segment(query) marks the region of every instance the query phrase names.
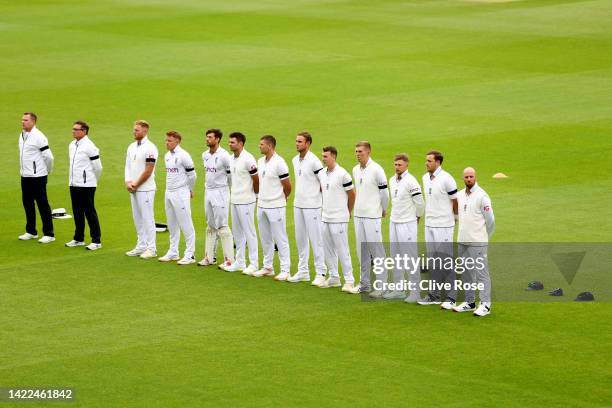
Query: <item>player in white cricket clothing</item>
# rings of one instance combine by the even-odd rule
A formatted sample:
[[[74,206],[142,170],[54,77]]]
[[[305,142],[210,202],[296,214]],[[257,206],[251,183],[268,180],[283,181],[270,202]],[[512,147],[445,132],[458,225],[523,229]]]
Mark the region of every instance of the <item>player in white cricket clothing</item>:
[[[318,175],[324,167],[318,157],[309,150],[312,143],[312,137],[309,132],[304,131],[297,134],[296,139],[296,148],[299,154],[292,159],[295,181],[294,216],[295,235],[299,259],[297,273],[287,279],[288,282],[310,281],[309,266],[309,244],[311,245],[314,259],[315,275],[314,283],[317,277],[324,277],[326,273],[321,228],[321,209],[322,201],[321,186]]]
[[[453,269],[445,266],[451,264],[445,260],[454,258],[453,241],[454,227],[458,211],[456,182],[452,176],[442,169],[443,155],[438,151],[433,150],[426,154],[426,166],[427,172],[423,177],[423,184],[426,202],[425,219],[425,236],[428,260],[433,262],[434,266],[430,268],[430,284],[439,285],[450,282],[452,288],[446,292],[446,299],[442,302],[442,292],[438,286],[434,286],[429,292],[427,296],[418,302],[422,305],[441,304],[441,308],[451,310],[456,304],[455,273]]]
[[[408,170],[409,159],[407,154],[402,153],[395,156],[394,161],[395,175],[390,178],[389,185],[392,206],[390,216],[389,237],[391,257],[407,255],[414,262],[409,264],[413,266],[418,259],[417,236],[417,228],[419,220],[424,215],[424,203],[421,188],[417,180]],[[397,268],[394,271],[394,283],[400,284],[407,273],[411,287],[410,294],[406,297],[403,291],[396,290],[385,293],[382,298],[390,299],[403,298],[408,303],[416,303],[420,298],[419,284],[420,280],[420,266],[410,267],[406,270]]]
[[[209,129],[206,133],[206,143],[209,149],[202,154],[202,158],[205,170],[205,211],[207,226],[206,233],[205,254],[203,260],[198,263],[202,266],[214,265],[215,253],[215,243],[218,237],[221,242],[224,260],[219,266],[222,269],[234,262],[233,237],[228,223],[229,213],[230,154],[219,145],[223,135],[220,129]]]
[[[352,294],[355,287],[348,237],[348,225],[355,202],[355,194],[353,182],[349,173],[336,162],[337,154],[337,149],[331,145],[323,148],[322,156],[325,167],[319,174],[320,184],[322,191],[322,222],[325,260],[329,273],[327,280],[322,276],[317,276],[314,283],[321,288],[337,287],[341,286],[338,270],[338,260],[340,260],[345,282],[341,290]]]
[[[133,133],[135,141],[128,146],[125,167],[125,181],[126,189],[130,194],[133,218],[138,238],[136,247],[125,254],[129,256],[139,256],[143,259],[149,259],[157,256],[156,247],[156,233],[154,217],[154,201],[156,188],[154,171],[158,153],[157,147],[148,139],[149,124],[143,120],[139,120],[134,123]]]
[[[387,180],[383,168],[370,157],[371,151],[371,144],[365,140],[357,143],[355,149],[356,157],[359,163],[353,168],[353,177],[356,189],[356,199],[354,213],[354,221],[356,236],[357,251],[360,263],[360,283],[352,291],[357,293],[370,292],[370,297],[380,297],[384,294],[382,290],[372,290],[370,275],[370,267],[374,258],[385,258],[385,252],[382,242],[381,219],[385,216],[389,200]],[[387,272],[384,271],[376,277],[376,281],[387,282]]]
[[[284,159],[275,152],[276,140],[272,135],[265,135],[260,140],[259,149],[263,156],[258,160],[257,167],[260,174],[260,180],[257,216],[261,242],[264,257],[262,269],[251,275],[257,277],[274,276],[273,264],[274,252],[274,245],[277,245],[280,263],[280,273],[274,277],[275,280],[284,281],[290,277],[290,252],[286,228],[286,203],[291,191],[291,185],[288,168]]]
[[[167,131],[165,143],[168,150],[164,158],[166,170],[165,208],[170,238],[170,244],[167,254],[157,259],[162,262],[177,261],[177,265],[185,265],[195,263],[195,231],[192,220],[190,200],[191,201],[196,180],[196,174],[192,158],[180,145],[182,137],[178,131]],[[186,246],[183,258],[179,260],[179,243],[182,230]]]
[[[230,164],[231,178],[231,206],[232,226],[236,247],[236,256],[233,264],[224,269],[229,272],[240,271],[246,275],[251,275],[259,269],[258,252],[258,243],[254,219],[256,201],[259,190],[259,179],[256,160],[244,147],[246,140],[245,135],[239,132],[229,134],[229,147],[232,152]],[[248,246],[249,265],[246,267],[246,252]]]
[[[464,282],[482,284],[483,288],[480,292],[480,305],[476,310],[475,295],[475,290],[466,290],[464,302],[452,309],[457,312],[474,311],[474,315],[480,317],[490,314],[491,308],[491,282],[488,267],[487,248],[495,228],[495,221],[491,201],[487,193],[477,183],[476,170],[468,166],[463,173],[465,188],[458,193],[459,218],[458,245],[458,258],[471,259],[475,262],[465,262],[466,268],[463,277]]]

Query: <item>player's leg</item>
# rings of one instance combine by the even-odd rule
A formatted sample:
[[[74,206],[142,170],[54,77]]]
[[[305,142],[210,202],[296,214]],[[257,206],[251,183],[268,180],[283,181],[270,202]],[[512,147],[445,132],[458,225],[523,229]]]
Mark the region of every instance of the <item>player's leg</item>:
[[[134,224],[137,235],[137,242],[135,247],[133,250],[126,253],[129,256],[138,256],[143,253],[146,249],[146,242],[145,238],[144,227],[140,205],[140,201],[138,198],[138,196],[144,193],[134,192],[130,193],[130,197],[133,219]]]
[[[366,237],[365,227],[363,221],[365,219],[358,217],[354,217],[354,224],[356,240],[356,249],[360,266],[360,283],[355,288],[355,292],[369,292],[371,288],[370,283],[370,278],[369,273],[371,260],[368,252],[365,247]]]
[[[339,223],[335,224],[330,224],[330,230],[333,241],[333,247],[334,247],[339,259],[344,279],[344,286],[342,287],[342,291],[351,293],[354,288],[355,284],[348,240],[348,223]]]
[[[258,277],[269,275],[274,275],[273,267],[274,245],[271,229],[271,223],[269,218],[268,209],[258,208],[257,211],[257,217],[261,244],[263,256],[263,264],[261,269],[252,275]]]
[[[214,209],[212,199],[213,194],[214,196],[214,190],[207,190],[205,194],[205,215],[207,226],[206,231],[204,259],[200,263],[200,265],[212,265],[215,257],[215,244],[217,237],[217,228],[214,215]]]
[[[381,218],[376,219],[364,219],[364,224],[366,235],[366,242],[368,242],[367,248],[371,259],[384,259],[386,256],[385,250],[382,241],[382,237]],[[382,268],[382,272],[373,277],[379,282],[377,286],[382,288],[382,284],[388,284],[388,273],[386,268]],[[371,297],[380,297],[387,291],[383,289],[378,290],[374,289],[370,294]]]
[[[101,244],[101,232],[100,225],[97,213],[95,206],[95,197],[96,187],[88,187],[84,189],[84,193],[83,197],[84,201],[84,210],[86,219],[89,226],[92,243]]]
[[[85,216],[83,195],[81,189],[77,187],[71,186],[69,188],[75,226],[75,231],[73,237],[73,241],[80,243],[84,242]],[[70,246],[75,244],[70,242],[65,245]]]
[[[228,214],[229,216],[229,191],[226,189],[217,189],[216,192],[214,211],[215,222],[218,229],[218,235],[221,243],[224,259],[223,268],[230,266],[234,261],[234,240],[229,225]]]
[[[295,237],[298,254],[298,266],[297,274],[309,274],[309,249],[308,234],[305,217],[306,217],[306,210],[301,208],[294,207],[294,217]]]
[[[35,194],[35,198],[41,218],[42,222],[43,236],[54,237],[53,221],[50,207],[47,195],[47,176],[34,178],[36,183]]]
[[[478,308],[474,313],[477,316],[484,316],[490,314],[492,305],[491,294],[491,281],[488,266],[488,246],[478,247],[477,259],[482,263],[482,268],[476,268],[476,283],[483,283],[483,289],[479,292],[480,304]]]
[[[416,303],[420,298],[420,284],[421,278],[417,243],[418,225],[416,221],[405,223],[400,224],[398,233],[400,242],[401,242],[402,253],[407,255],[409,261],[408,268],[405,272],[408,276],[408,280],[410,288],[410,293],[408,297],[403,300],[408,303]]]
[[[454,227],[437,229],[439,246],[439,251],[443,260],[443,264],[442,275],[444,283],[450,285],[450,289],[446,291],[445,301],[441,305],[442,308],[449,310],[456,306],[457,290],[455,283],[455,277],[454,264],[450,260],[454,260],[454,252],[453,243]]]
[[[323,228],[324,251],[325,261],[327,265],[327,270],[329,274],[327,281],[324,275],[316,274],[315,278],[311,284],[324,288],[335,286],[340,282],[338,267],[338,256],[332,232],[332,226],[336,224],[324,223]],[[333,283],[335,285],[330,285],[329,283]]]
[[[166,190],[164,199],[166,219],[169,233],[169,248],[166,254],[158,259],[162,262],[175,261],[179,259],[180,228],[176,214],[176,209],[180,204],[179,200],[176,200],[176,192]]]
[[[429,283],[430,287],[428,295],[417,302],[422,305],[440,304],[440,290],[435,285],[440,282],[440,272],[438,266],[438,264],[442,262],[437,252],[436,232],[437,228],[433,228],[426,226],[425,229],[426,253],[427,257],[425,265],[429,271]]]
[[[462,259],[464,271],[460,276],[464,284],[472,284],[476,277],[475,275],[475,271],[471,264],[472,261],[464,261],[474,256],[469,246],[460,243],[457,245],[458,253],[458,259]],[[453,307],[453,310],[457,312],[466,312],[475,310],[475,290],[469,288],[465,290],[465,297],[464,302]]]
[[[317,275],[325,275],[326,271],[325,268],[323,244],[322,233],[322,221],[321,208],[317,209],[309,209],[305,210],[305,223],[309,241],[312,248],[314,265]]]
[[[137,194],[141,210],[143,227],[144,237],[147,249],[141,256],[141,258],[149,258],[157,256],[156,247],[156,234],[154,212],[154,203],[155,191],[147,191]]]
[[[389,243],[390,257],[395,259],[397,255],[403,258],[405,250],[405,242],[402,236],[402,224],[395,223],[391,221],[389,227]],[[404,299],[406,296],[403,290],[396,289],[404,282],[405,271],[402,266],[394,265],[392,276],[393,281],[397,288],[386,292],[382,295],[384,299]]]
[[[246,268],[246,236],[244,232],[242,224],[243,222],[242,218],[239,214],[240,211],[238,206],[234,204],[231,204],[231,211],[232,227],[236,248],[235,263],[234,261],[235,268],[242,270]]]
[[[290,276],[290,250],[286,227],[286,207],[272,209],[271,225],[272,237],[277,246],[280,264],[280,273],[275,278],[275,280],[282,281],[286,281]]]
[[[196,237],[192,219],[191,208],[191,192],[186,188],[176,191],[175,210],[175,216],[178,224],[183,234],[185,241],[185,249],[183,257],[178,263],[180,265],[185,265],[195,263],[195,243]]]
[[[34,197],[34,186],[32,182],[31,177],[21,177],[22,202],[26,217],[26,228],[25,226],[26,233],[35,236],[37,235],[36,224],[36,213]],[[24,239],[28,236],[24,235]]]

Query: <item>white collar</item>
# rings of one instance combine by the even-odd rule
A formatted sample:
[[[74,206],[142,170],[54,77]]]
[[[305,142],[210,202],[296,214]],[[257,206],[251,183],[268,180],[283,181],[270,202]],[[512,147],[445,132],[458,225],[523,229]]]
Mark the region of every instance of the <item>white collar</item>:
[[[145,135],[140,141],[136,141],[137,145],[138,146],[142,145],[148,141],[148,135]]]
[[[470,190],[470,194],[476,191],[479,187],[477,181],[474,185]],[[466,194],[467,192],[467,187],[466,189]]]

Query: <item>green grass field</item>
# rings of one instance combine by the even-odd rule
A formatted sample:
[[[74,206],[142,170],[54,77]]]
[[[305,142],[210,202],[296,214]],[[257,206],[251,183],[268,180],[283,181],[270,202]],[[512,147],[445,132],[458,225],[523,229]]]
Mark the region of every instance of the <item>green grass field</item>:
[[[288,159],[294,154],[294,134],[305,128],[313,133],[316,153],[326,143],[338,146],[340,164],[347,168],[354,166],[353,143],[366,138],[374,144],[373,156],[391,175],[393,154],[408,151],[414,175],[424,173],[424,154],[433,147],[445,152],[444,166],[460,182],[460,171],[469,164],[479,171],[481,185],[491,194],[497,221],[496,242],[610,242],[612,227],[612,24],[612,5],[608,0],[440,1],[227,0],[223,1],[31,1],[23,3],[0,0],[0,131],[5,142],[1,152],[0,387],[74,387],[77,407],[289,406],[611,407],[611,303],[538,302],[497,302],[486,319],[393,302],[366,302],[339,292],[246,277],[209,268],[180,267],[123,256],[136,243],[128,197],[123,186],[124,157],[134,119],[147,119],[152,125],[150,136],[163,153],[163,132],[175,128],[185,135],[184,147],[197,159],[205,147],[203,131],[211,126],[247,134],[247,149],[256,154],[256,139],[267,132],[279,137],[279,153]],[[35,111],[57,160],[48,188],[52,207],[69,207],[67,149],[72,121],[82,118],[91,124],[90,135],[100,148],[105,172],[96,194],[105,248],[94,253],[62,246],[72,238],[73,221],[55,221],[57,241],[47,246],[16,240],[26,224],[20,199],[17,140],[23,111]],[[198,159],[198,190],[193,202],[200,257],[204,246],[203,171]],[[163,219],[164,171],[157,170],[156,214]],[[168,235],[158,235],[158,252],[165,253]],[[505,180],[492,180],[497,171],[511,176]],[[288,229],[293,236],[292,211],[288,210]],[[14,406],[54,406],[58,404],[28,403]]]

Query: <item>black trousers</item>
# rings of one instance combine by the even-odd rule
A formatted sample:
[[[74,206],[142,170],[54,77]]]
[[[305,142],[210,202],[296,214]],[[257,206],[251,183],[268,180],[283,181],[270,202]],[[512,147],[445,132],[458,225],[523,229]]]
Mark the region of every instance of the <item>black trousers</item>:
[[[26,232],[37,236],[36,221],[36,210],[35,203],[37,203],[43,226],[43,235],[54,237],[53,224],[50,205],[49,206],[46,189],[47,181],[47,175],[40,177],[21,177],[22,201],[26,216]]]
[[[84,242],[85,218],[89,226],[91,238],[93,243],[101,243],[101,233],[99,221],[94,202],[96,187],[76,187],[70,186],[70,193],[75,224],[75,233],[73,238],[75,241]]]

